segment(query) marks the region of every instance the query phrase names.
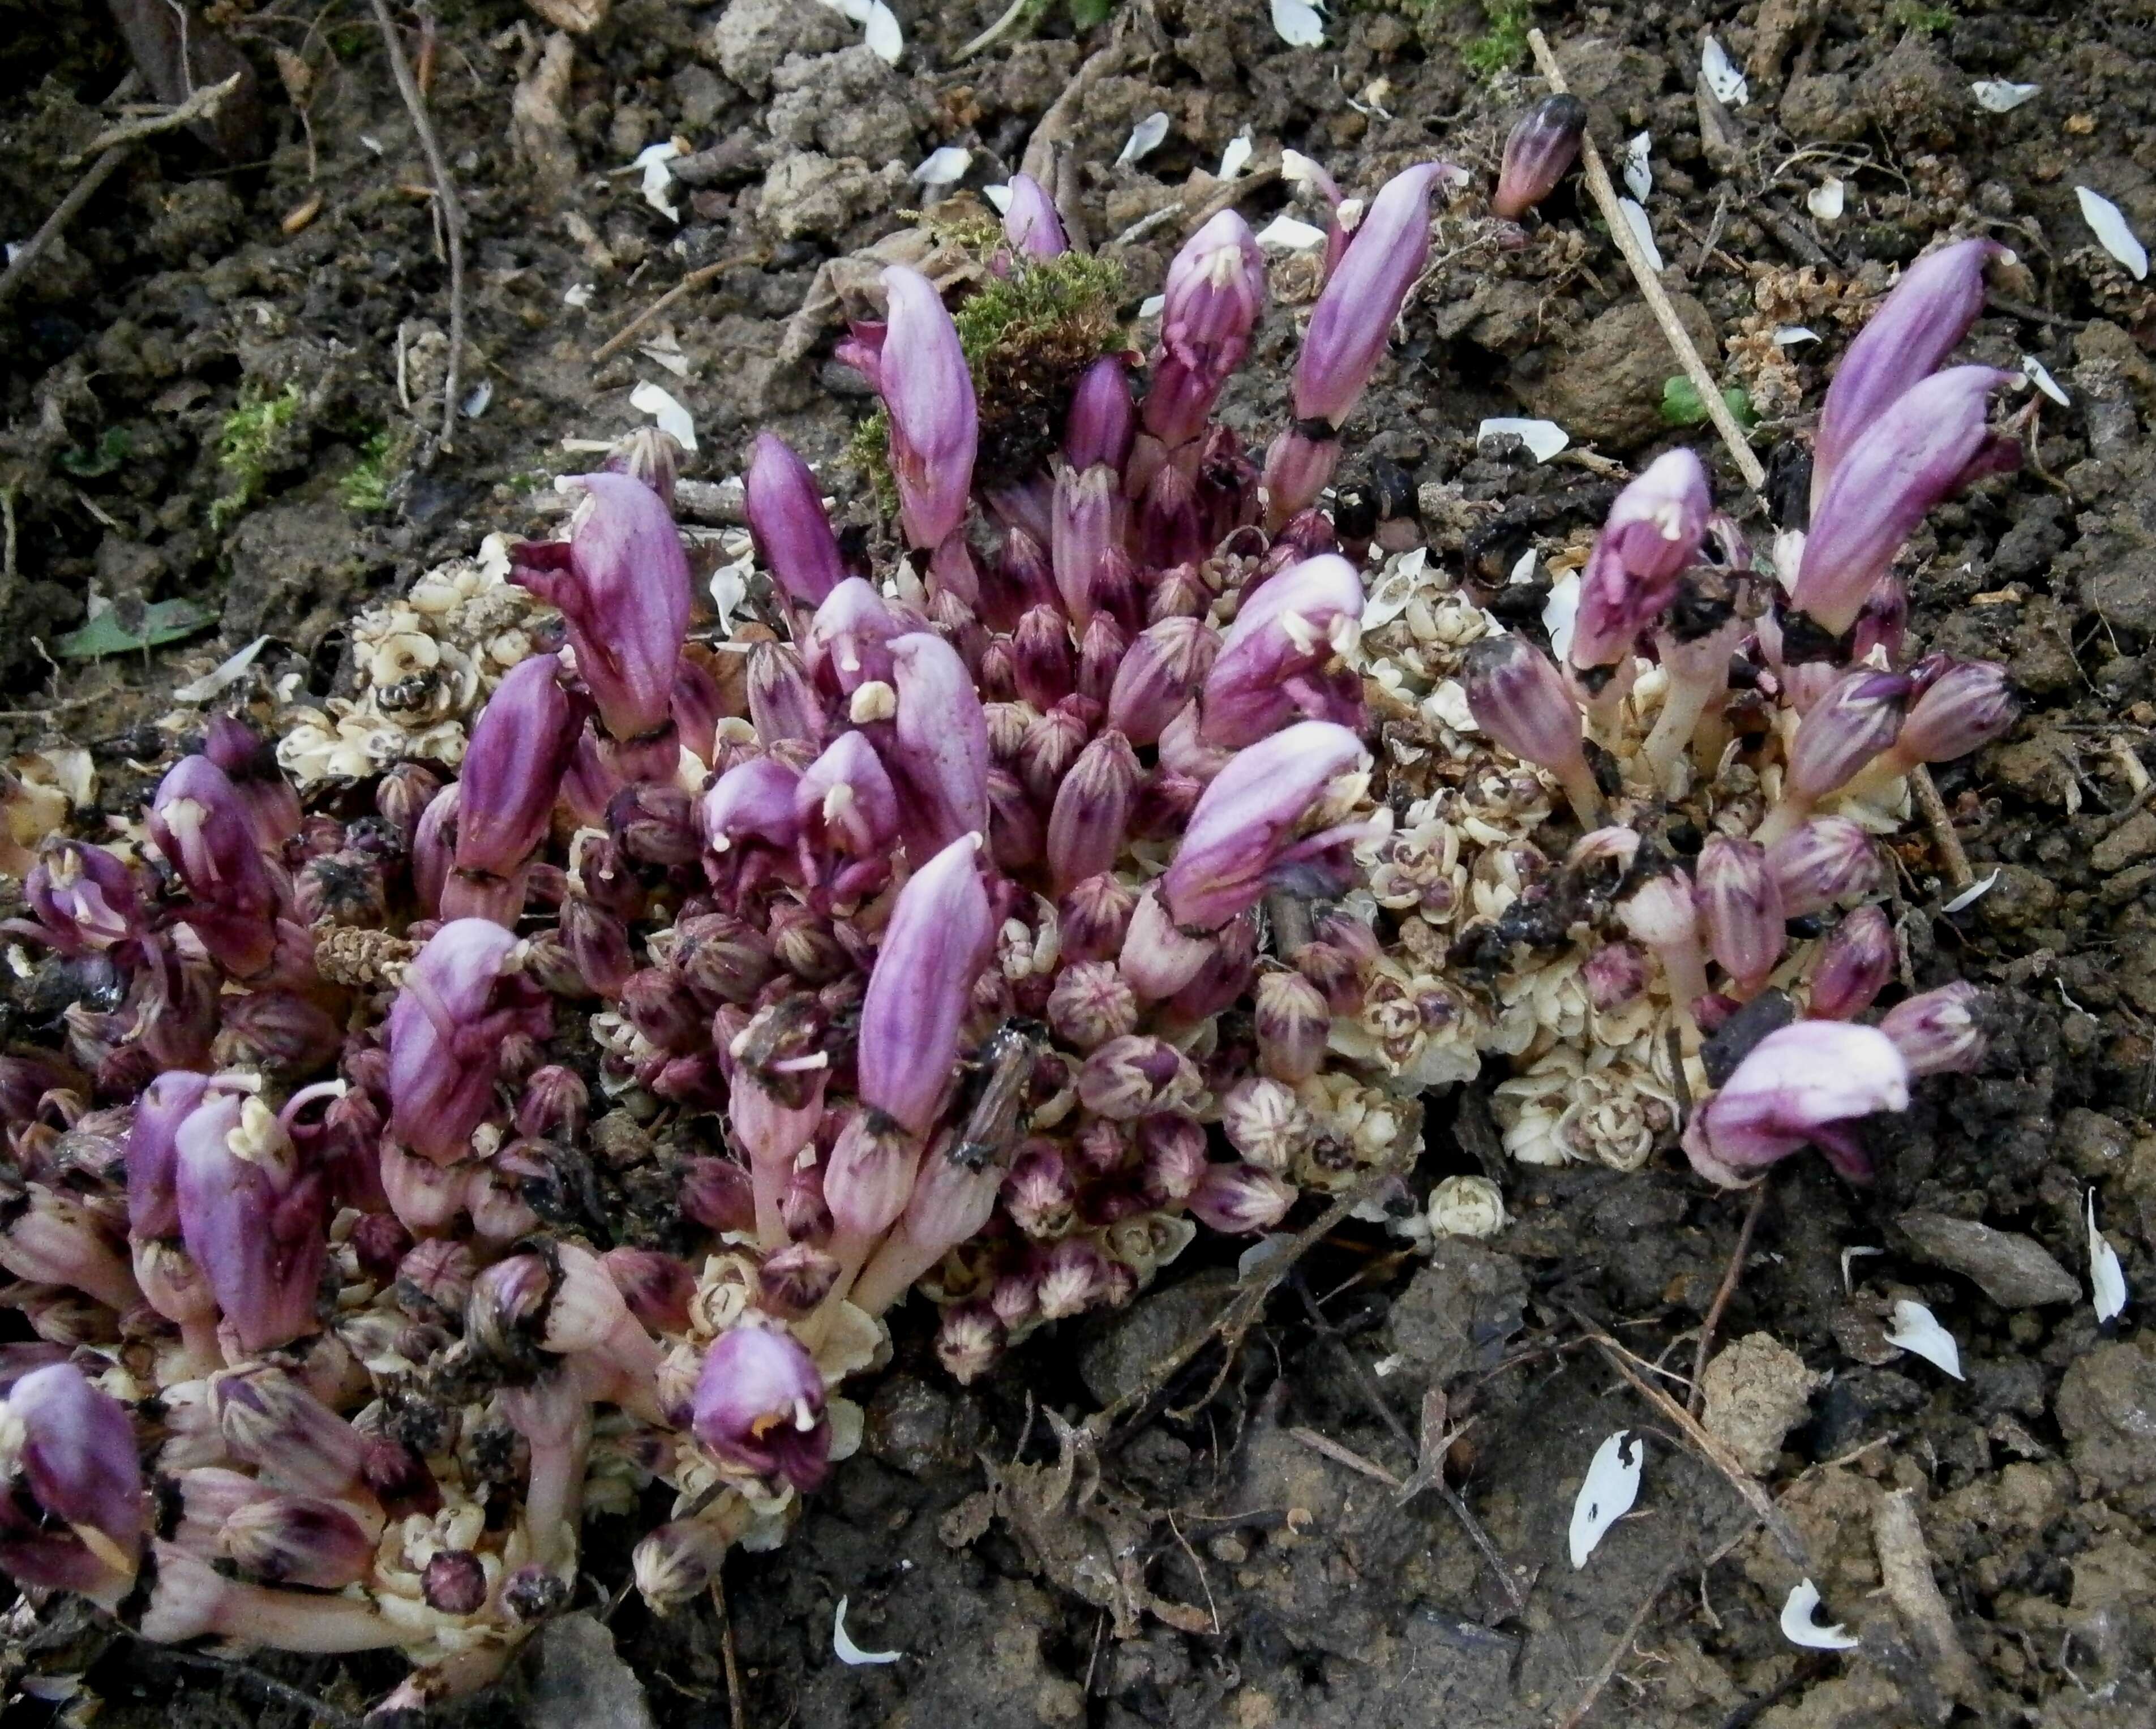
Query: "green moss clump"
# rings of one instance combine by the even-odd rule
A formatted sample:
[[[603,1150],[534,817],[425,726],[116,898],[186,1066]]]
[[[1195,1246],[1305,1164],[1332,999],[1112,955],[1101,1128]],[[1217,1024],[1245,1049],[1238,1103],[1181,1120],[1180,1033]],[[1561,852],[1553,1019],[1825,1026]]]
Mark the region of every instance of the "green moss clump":
[[[344,508],[356,514],[384,510],[388,505],[391,459],[391,437],[387,430],[377,430],[363,442],[357,463],[336,482],[337,495]]]
[[[281,454],[284,441],[297,419],[305,398],[300,387],[295,382],[273,396],[251,383],[242,386],[240,401],[218,428],[217,462],[230,488],[212,502],[208,514],[211,528],[221,530],[257,502],[272,460]]]

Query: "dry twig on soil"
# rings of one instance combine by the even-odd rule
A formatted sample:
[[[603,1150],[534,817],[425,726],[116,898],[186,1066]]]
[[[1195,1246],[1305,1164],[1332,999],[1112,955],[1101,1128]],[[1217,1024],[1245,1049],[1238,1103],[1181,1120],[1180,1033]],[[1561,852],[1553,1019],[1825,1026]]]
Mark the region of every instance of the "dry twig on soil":
[[[1728,1266],[1702,1323],[1696,1353],[1687,1407],[1696,1415],[1703,1403],[1703,1377],[1718,1325],[1738,1286],[1748,1249],[1764,1204],[1770,1178],[1763,1178],[1753,1190]]]

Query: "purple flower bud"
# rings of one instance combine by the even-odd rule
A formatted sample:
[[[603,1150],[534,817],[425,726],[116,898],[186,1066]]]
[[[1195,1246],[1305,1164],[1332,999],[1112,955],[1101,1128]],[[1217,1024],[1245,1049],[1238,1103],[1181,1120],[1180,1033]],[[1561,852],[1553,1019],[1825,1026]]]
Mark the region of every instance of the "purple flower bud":
[[[1159,338],[1151,358],[1152,379],[1142,410],[1147,433],[1171,449],[1201,434],[1220,391],[1243,359],[1265,301],[1266,280],[1263,256],[1245,221],[1231,209],[1211,218],[1180,249],[1170,264],[1164,287]]]
[[[1964,756],[2003,735],[2014,721],[2018,711],[2005,668],[1992,661],[1950,662],[1927,682],[1910,707],[1895,745],[1896,758],[1903,762],[1943,762]]]
[[[822,1377],[805,1349],[788,1333],[742,1322],[721,1335],[710,1347],[696,1384],[692,1427],[697,1440],[726,1465],[767,1477],[776,1477],[805,1494],[819,1487],[828,1473],[831,1439]]]
[[[1291,1087],[1270,1077],[1254,1076],[1235,1084],[1220,1100],[1221,1126],[1234,1150],[1258,1167],[1275,1172],[1286,1172],[1298,1153],[1307,1148],[1315,1131],[1312,1118]]]
[[[649,486],[626,475],[598,473],[561,483],[585,495],[572,516],[567,542],[526,543],[514,549],[512,579],[561,611],[576,657],[578,675],[588,690],[608,735],[624,745],[644,739],[669,726],[675,672],[691,609],[688,566],[678,531],[666,504]]]
[[[1364,771],[1369,761],[1358,740],[1345,728],[1320,721],[1296,723],[1235,756],[1202,794],[1176,855],[1158,885],[1163,905],[1178,927],[1214,931],[1260,899],[1270,884],[1362,831],[1355,824],[1294,839],[1296,828],[1341,777]]]
[[[1074,392],[1065,427],[1063,452],[1070,469],[1079,473],[1101,464],[1119,475],[1127,460],[1136,434],[1136,418],[1127,378],[1131,356],[1119,352],[1102,356],[1085,372]]]
[[[1068,1237],[1054,1244],[1042,1255],[1035,1299],[1041,1320],[1052,1321],[1075,1315],[1101,1301],[1108,1292],[1109,1262],[1098,1246],[1086,1237]]]
[[[1322,1062],[1333,1014],[1322,992],[1300,972],[1272,969],[1260,975],[1257,983],[1254,1018],[1260,1070],[1268,1076],[1293,1085],[1315,1075]]]
[[[208,1387],[210,1410],[227,1450],[255,1468],[261,1479],[275,1489],[336,1499],[352,1498],[356,1490],[363,1495],[369,1449],[368,1439],[283,1369],[269,1364],[255,1363],[211,1375]]]
[[[1060,898],[1058,908],[1063,958],[1067,962],[1111,959],[1121,952],[1138,899],[1134,890],[1105,874],[1075,885]]]
[[[1784,916],[1779,890],[1763,848],[1751,841],[1717,834],[1707,840],[1697,863],[1695,900],[1711,953],[1734,982],[1739,996],[1756,993],[1780,957],[1784,941]]]
[[[581,1136],[589,1111],[589,1092],[583,1080],[575,1071],[562,1065],[549,1064],[534,1070],[526,1079],[516,1107],[515,1120],[518,1135],[529,1139],[556,1139],[572,1143]]]
[[[1055,1142],[1037,1139],[1027,1143],[1018,1153],[1002,1183],[1001,1197],[1012,1220],[1026,1236],[1040,1240],[1058,1238],[1068,1229],[1074,1214],[1077,1188],[1070,1167]]]
[[[1306,675],[1354,649],[1365,600],[1359,576],[1343,557],[1327,553],[1303,562],[1268,581],[1247,597],[1224,638],[1204,688],[1202,732],[1206,742],[1230,749],[1255,743],[1291,719],[1304,704],[1298,700]]]
[[[690,1326],[690,1306],[698,1285],[695,1272],[678,1257],[649,1249],[622,1245],[608,1251],[599,1260],[630,1315],[642,1326],[652,1332],[686,1332]]]
[[[808,629],[804,657],[819,683],[848,698],[867,682],[891,683],[894,674],[887,645],[907,628],[866,581],[851,576],[838,582],[819,606]]]
[[[786,741],[799,741],[813,750],[821,747],[825,729],[824,715],[801,657],[789,645],[767,641],[756,644],[748,655],[747,685],[751,717],[760,741],[767,748]]]
[[[212,716],[205,730],[203,753],[225,772],[246,812],[257,847],[272,858],[282,857],[286,844],[298,836],[304,818],[298,797],[284,777],[277,762],[274,745],[238,717],[228,714]]]
[[[746,515],[759,557],[786,593],[803,607],[817,608],[848,575],[822,501],[822,488],[804,461],[783,440],[767,432],[758,434],[745,476]]]
[[[834,1288],[843,1270],[837,1258],[810,1242],[794,1242],[767,1257],[757,1270],[757,1304],[772,1315],[790,1319],[808,1316],[821,1305]]]
[[[1090,1054],[1078,1073],[1076,1088],[1081,1103],[1096,1116],[1114,1121],[1130,1121],[1155,1111],[1179,1110],[1194,1102],[1202,1089],[1200,1077],[1188,1058],[1164,1039],[1127,1034],[1109,1040]]]
[[[1859,441],[1897,399],[1936,372],[1973,325],[1984,302],[1986,268],[1992,260],[2010,256],[2007,248],[1990,240],[1971,238],[1939,248],[1910,266],[1849,346],[1826,394],[1815,439],[1811,497],[1815,517],[1836,471]]]
[[[351,1511],[336,1501],[311,1496],[270,1495],[254,1499],[231,1511],[220,1532],[222,1552],[241,1570],[267,1583],[335,1591],[367,1578],[375,1560],[376,1542]]]
[[[288,1077],[305,1076],[325,1066],[341,1048],[344,1031],[337,1020],[309,998],[290,990],[259,989],[225,999],[223,1026],[215,1049],[221,1065],[271,1070]]]
[[[1046,836],[1047,857],[1055,893],[1063,894],[1084,880],[1111,870],[1124,842],[1126,826],[1140,771],[1136,755],[1121,732],[1105,731],[1085,747],[1057,790]]]
[[[998,1201],[1003,1175],[1001,1161],[994,1157],[974,1159],[967,1137],[946,1132],[927,1151],[904,1211],[896,1229],[865,1265],[850,1299],[870,1316],[880,1314],[898,1301],[952,1249],[977,1235],[988,1224]]]
[[[1876,757],[1894,744],[1902,727],[1910,681],[1905,675],[1857,668],[1842,676],[1804,717],[1788,751],[1785,798],[1808,805],[1845,785]]]
[[[1090,1051],[1106,1042],[1135,1030],[1140,1010],[1127,982],[1112,963],[1097,959],[1066,964],[1059,972],[1046,1006],[1047,1019],[1059,1038],[1079,1051]]]
[[[421,764],[406,762],[393,765],[377,784],[374,797],[375,811],[408,846],[420,817],[443,787],[439,777]]]
[[[90,1581],[110,1589],[132,1574],[145,1527],[142,1484],[132,1425],[124,1406],[94,1386],[74,1366],[63,1362],[33,1369],[13,1383],[0,1408],[0,1479],[16,1477],[37,1510],[72,1535],[27,1528],[18,1512],[0,1520],[0,1565],[25,1584],[51,1583],[78,1590]]]
[[[1837,902],[1861,897],[1874,891],[1882,880],[1882,870],[1875,843],[1860,825],[1845,818],[1830,816],[1810,818],[1773,843],[1768,849],[1768,862],[1778,885],[1786,916],[1794,918],[1816,913]]]
[[[1001,767],[991,768],[988,778],[990,813],[989,837],[991,854],[999,869],[1009,874],[1026,871],[1040,863],[1045,853],[1045,827],[1036,805],[1016,776]]]
[[[1003,1329],[1015,1330],[1038,1319],[1038,1273],[1034,1269],[1023,1265],[1000,1272],[992,1282],[988,1305],[995,1321],[999,1322]]]
[[[889,314],[871,378],[889,413],[891,469],[900,494],[901,520],[910,543],[919,548],[935,549],[958,528],[966,513],[978,442],[977,412],[973,382],[955,327],[934,285],[918,271],[891,265],[881,275]]]
[[[684,1162],[679,1201],[684,1214],[714,1231],[746,1233],[755,1229],[755,1214],[750,1172],[728,1159],[700,1157]]]
[[[1835,1021],[1804,1020],[1770,1033],[1745,1057],[1722,1087],[1694,1113],[1683,1134],[1685,1149],[1697,1172],[1725,1187],[1742,1187],[1768,1167],[1811,1141],[1829,1149],[1838,1165],[1854,1157],[1844,1125],[1876,1111],[1904,1110],[1908,1105],[1908,1068],[1891,1039],[1877,1029]]]
[[[1468,650],[1464,680],[1469,708],[1478,726],[1500,746],[1524,760],[1551,770],[1558,776],[1584,827],[1592,829],[1599,823],[1602,800],[1584,755],[1583,720],[1570,686],[1548,656],[1522,636],[1509,633],[1481,639]]]
[[[1210,1164],[1203,1180],[1186,1203],[1191,1213],[1210,1229],[1230,1235],[1250,1234],[1270,1229],[1284,1219],[1297,1197],[1295,1188],[1276,1174],[1250,1164]]]
[[[950,1077],[974,979],[988,957],[995,927],[974,857],[980,841],[968,835],[953,841],[915,874],[901,890],[880,945],[861,1008],[857,1072],[859,1095],[866,1104],[889,1115],[916,1135],[926,1133]]]
[[[178,1155],[177,1137],[181,1125],[201,1102],[213,1083],[208,1075],[187,1071],[172,1071],[157,1076],[137,1101],[129,1132],[126,1157],[130,1234],[146,1241],[177,1235],[180,1226],[175,1187]]]
[[[1887,1012],[1878,1029],[1899,1051],[1912,1077],[1942,1073],[1970,1073],[1983,1063],[1989,1042],[1977,1017],[1983,994],[1972,983],[1959,982],[1911,997]]]
[[[1105,608],[1095,613],[1086,626],[1081,644],[1076,693],[1092,706],[1091,711],[1096,717],[1103,711],[1116,672],[1130,644],[1130,635],[1113,613]]]
[[[581,727],[581,719],[558,682],[559,656],[542,655],[521,663],[504,678],[474,725],[459,781],[454,875],[445,886],[441,914],[445,918],[506,913],[496,921],[512,926],[523,899],[521,882],[511,904],[487,891],[490,880],[513,877],[547,836],[554,805]]]
[[[480,1557],[470,1550],[444,1550],[437,1552],[429,1561],[422,1574],[422,1596],[429,1608],[440,1614],[459,1619],[476,1614],[485,1603],[488,1589],[487,1575]]]
[[[1057,594],[1048,549],[1053,540],[1053,486],[1044,475],[1041,488],[1043,496],[1037,522],[1009,527],[983,591],[982,614],[998,627],[1009,628],[1025,608],[1036,604],[1055,603]]]
[[[321,1172],[305,1169],[284,1124],[253,1094],[213,1091],[182,1124],[177,1136],[176,1194],[182,1239],[245,1351],[257,1352],[316,1331],[316,1299],[326,1253],[327,1195]]]
[[[970,1384],[991,1367],[1004,1347],[1004,1329],[993,1311],[983,1303],[971,1301],[952,1306],[942,1312],[935,1347],[938,1361],[961,1386]]]
[[[1429,195],[1433,186],[1457,172],[1438,162],[1413,166],[1386,182],[1375,196],[1312,311],[1295,372],[1294,406],[1296,420],[1324,422],[1337,431],[1369,381],[1409,290],[1423,269],[1429,250]]]
[[[571,895],[563,905],[557,943],[550,947],[536,937],[530,947],[526,973],[551,993],[572,997],[616,997],[634,968],[624,921],[583,895]]]
[[[1051,552],[1054,577],[1063,609],[1081,628],[1106,602],[1124,573],[1123,547],[1127,506],[1116,472],[1103,464],[1081,470],[1065,468],[1055,480]]]
[[[1589,669],[1616,664],[1629,654],[1676,597],[1679,579],[1698,554],[1712,506],[1705,472],[1693,451],[1681,447],[1660,457],[1619,494],[1582,576],[1573,635],[1567,656],[1574,667]]]
[[[1864,906],[1845,915],[1827,936],[1811,972],[1808,1013],[1814,1018],[1847,1020],[1866,1010],[1892,977],[1896,954],[1892,927],[1884,911],[1876,906]]]
[[[761,757],[742,762],[728,769],[701,797],[696,817],[706,844],[706,871],[714,886],[740,896],[754,885],[750,869],[768,870],[769,858],[756,865],[757,842],[767,852],[792,856],[801,837],[798,771],[776,757]]]
[[[1513,127],[1504,146],[1497,188],[1490,205],[1493,214],[1514,222],[1551,193],[1577,160],[1588,121],[1585,105],[1577,98],[1568,94],[1548,96],[1536,105]]]
[[[439,1166],[469,1156],[471,1135],[492,1107],[502,1039],[519,1030],[543,1039],[551,1030],[552,1013],[541,991],[516,969],[516,940],[511,933],[485,920],[466,919],[445,923],[409,967],[389,1016],[391,1128],[405,1146]]]
[[[1221,637],[1199,617],[1170,617],[1149,626],[1133,640],[1119,664],[1107,700],[1107,723],[1141,747],[1156,743],[1163,730],[1194,696],[1214,664],[1221,647]]]
[[[1082,751],[1098,715],[1096,705],[1074,695],[1029,722],[1018,756],[1017,768],[1028,793],[1045,806],[1051,804],[1057,789]]]
[[[1299,421],[1276,436],[1267,449],[1261,480],[1267,501],[1265,521],[1270,526],[1307,509],[1332,481],[1342,450],[1337,437],[1323,430],[1328,423]]]
[[[1930,510],[1977,476],[2011,464],[2017,448],[1989,431],[1985,417],[1990,392],[2019,376],[1984,367],[1952,367],[1913,385],[1867,421],[1840,462],[1814,510],[1790,603],[1830,639],[1849,629],[1902,546]]]
[[[1055,204],[1044,187],[1030,176],[1018,172],[1008,182],[1009,204],[1003,214],[1003,231],[1007,243],[1016,252],[1034,259],[1060,256],[1068,250],[1068,243]]]
[[[249,809],[224,772],[204,756],[182,757],[159,784],[147,820],[151,838],[183,881],[192,902],[180,915],[196,931],[214,960],[229,973],[244,979],[269,967],[276,952],[278,918],[285,904],[285,890],[255,844]]]
[[[24,900],[35,915],[51,947],[64,955],[76,956],[107,950],[138,935],[139,906],[131,870],[122,860],[104,849],[64,839],[49,841],[23,884]]]
[[[895,639],[891,645],[897,701],[893,744],[886,759],[906,798],[901,804],[910,856],[924,859],[970,833],[986,834],[988,754],[986,720],[974,685],[956,652],[932,634],[916,633]]]

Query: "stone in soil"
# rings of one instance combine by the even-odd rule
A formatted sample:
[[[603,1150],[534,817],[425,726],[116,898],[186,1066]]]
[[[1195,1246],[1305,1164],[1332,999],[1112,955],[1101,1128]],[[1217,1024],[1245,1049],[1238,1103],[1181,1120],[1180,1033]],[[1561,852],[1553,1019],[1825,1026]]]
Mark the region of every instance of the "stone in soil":
[[[1921,1260],[1969,1278],[2004,1309],[2018,1309],[2074,1301],[2082,1295],[2080,1283],[2036,1242],[2020,1234],[1999,1230],[1977,1222],[1928,1212],[1902,1214],[1898,1227]]]

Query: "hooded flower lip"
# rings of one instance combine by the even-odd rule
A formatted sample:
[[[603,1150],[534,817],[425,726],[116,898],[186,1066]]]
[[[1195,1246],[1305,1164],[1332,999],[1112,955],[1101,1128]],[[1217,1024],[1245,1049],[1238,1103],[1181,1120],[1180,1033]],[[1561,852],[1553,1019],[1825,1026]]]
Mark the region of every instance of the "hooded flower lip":
[[[511,969],[518,939],[490,921],[460,918],[441,926],[411,965],[388,1016],[390,1129],[407,1147],[439,1165],[448,1165],[469,1155],[470,1136],[492,1106],[502,1039],[513,1031],[542,1039],[551,1029],[551,1013],[536,989]]]
[[[581,717],[558,681],[559,655],[544,654],[521,662],[506,675],[474,724],[459,775],[455,858],[459,873],[502,878],[516,870],[543,841],[581,726]]]
[[[253,977],[270,965],[277,946],[276,921],[288,899],[286,888],[258,848],[248,810],[225,772],[205,755],[182,757],[160,782],[147,820],[151,838],[186,885],[192,903],[182,914],[219,964],[238,977]]]
[[[1772,1032],[1747,1055],[1724,1085],[1695,1113],[1684,1134],[1684,1147],[1697,1171],[1725,1187],[1741,1187],[1776,1162],[1811,1141],[1830,1149],[1840,1162],[1848,1157],[1845,1125],[1873,1112],[1907,1109],[1910,1068],[1891,1038],[1877,1029],[1833,1021],[1807,1019]]]
[[[975,977],[986,961],[995,930],[975,857],[981,837],[971,834],[953,842],[915,874],[899,894],[862,1003],[857,1065],[860,1097],[916,1134],[925,1133],[949,1080]]]
[[[1329,552],[1303,561],[1266,581],[1246,598],[1223,639],[1203,690],[1201,733],[1208,743],[1230,749],[1254,744],[1294,716],[1299,705],[1322,706],[1322,700],[1309,692],[1310,676],[1355,648],[1365,600],[1361,578],[1345,558]]]
[[[306,1168],[285,1127],[252,1092],[218,1092],[208,1095],[179,1126],[175,1189],[182,1237],[241,1346],[253,1354],[316,1330],[316,1296],[326,1254],[327,1193],[321,1172]]]
[[[23,898],[38,920],[36,926],[18,923],[2,928],[40,938],[62,954],[72,956],[107,951],[140,935],[139,904],[131,870],[123,860],[105,849],[69,839],[49,840],[23,884]]]
[[[916,632],[893,639],[890,644],[896,694],[895,740],[886,761],[913,796],[901,802],[901,822],[906,824],[909,854],[919,842],[932,854],[968,833],[987,834],[988,749],[986,720],[973,678],[957,654],[939,635]]]
[[[804,1494],[819,1487],[829,1471],[831,1438],[823,1378],[806,1350],[789,1333],[745,1323],[721,1333],[707,1352],[696,1388],[692,1428],[698,1440],[725,1465],[783,1480]]]
[[[1068,251],[1068,242],[1055,204],[1044,187],[1033,177],[1022,172],[1012,175],[1008,185],[1010,202],[1003,214],[1004,237],[1013,249],[1035,260],[1058,256]]]
[[[131,1422],[121,1404],[94,1386],[72,1364],[62,1362],[33,1369],[14,1381],[0,1405],[0,1479],[18,1475],[38,1509],[72,1530],[74,1540],[112,1573],[131,1573],[146,1526],[142,1482]],[[0,1563],[28,1583],[36,1583],[38,1550],[51,1546],[28,1531],[18,1534],[14,1515],[0,1517]]]
[[[849,576],[822,501],[822,489],[805,462],[782,439],[768,432],[758,434],[744,479],[746,514],[759,557],[784,591],[802,606],[816,608]]]
[[[1676,598],[1680,577],[1698,556],[1712,508],[1706,473],[1695,452],[1682,447],[1661,455],[1620,492],[1599,535],[1582,577],[1568,659],[1575,667],[1593,668],[1609,664],[1633,652],[1635,645]]]

